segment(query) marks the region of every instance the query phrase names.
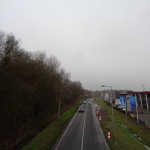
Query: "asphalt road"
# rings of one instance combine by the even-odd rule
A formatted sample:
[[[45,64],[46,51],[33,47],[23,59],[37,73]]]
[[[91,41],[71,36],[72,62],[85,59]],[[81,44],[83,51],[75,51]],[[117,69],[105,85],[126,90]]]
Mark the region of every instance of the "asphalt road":
[[[92,100],[88,100],[87,103],[87,104],[83,104],[84,106],[84,112],[81,113],[77,112],[76,113],[70,122],[67,128],[57,143],[54,147],[53,150],[107,150],[109,149],[106,143],[103,135],[98,121],[95,114],[95,113],[92,102],[90,105],[88,102]]]

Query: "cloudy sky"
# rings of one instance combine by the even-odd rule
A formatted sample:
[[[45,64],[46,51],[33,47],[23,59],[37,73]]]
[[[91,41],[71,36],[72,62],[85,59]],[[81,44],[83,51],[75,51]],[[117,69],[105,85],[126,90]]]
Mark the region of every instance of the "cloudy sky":
[[[143,91],[143,85],[145,85],[145,90],[150,90],[150,0],[0,0],[0,30],[8,33],[12,32],[16,37],[17,39],[21,39],[21,47],[28,51],[34,52],[39,51],[45,52],[48,57],[52,55],[56,57],[61,63],[61,65],[67,72],[71,73],[71,80],[73,81],[77,80],[81,82],[84,88],[90,90],[103,90],[102,85],[106,85],[111,86],[115,89],[125,89],[137,91]]]

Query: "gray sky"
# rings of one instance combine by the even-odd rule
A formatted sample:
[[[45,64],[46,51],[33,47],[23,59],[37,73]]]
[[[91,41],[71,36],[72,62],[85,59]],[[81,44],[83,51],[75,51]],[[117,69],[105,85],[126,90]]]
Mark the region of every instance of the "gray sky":
[[[125,89],[137,91],[143,91],[143,85],[145,85],[145,90],[149,91],[150,89],[150,31],[150,0],[0,0],[0,30],[8,33],[12,32],[15,35],[17,39],[21,39],[21,47],[28,51],[39,51],[46,52],[47,56],[53,55],[61,62],[61,66],[68,72],[71,73],[71,81],[80,80],[84,88],[90,90],[103,90],[102,85],[108,85],[113,87],[113,89]]]

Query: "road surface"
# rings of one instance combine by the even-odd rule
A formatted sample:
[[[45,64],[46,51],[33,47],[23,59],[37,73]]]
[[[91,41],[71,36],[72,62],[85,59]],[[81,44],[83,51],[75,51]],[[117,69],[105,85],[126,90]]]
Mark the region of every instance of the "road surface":
[[[89,102],[93,100],[87,100],[87,103],[82,105],[84,105],[84,112],[76,112],[76,113],[70,122],[67,128],[57,143],[54,147],[53,150],[109,150],[109,149],[105,140],[99,124],[98,120],[97,120],[93,106],[93,103],[90,104]]]

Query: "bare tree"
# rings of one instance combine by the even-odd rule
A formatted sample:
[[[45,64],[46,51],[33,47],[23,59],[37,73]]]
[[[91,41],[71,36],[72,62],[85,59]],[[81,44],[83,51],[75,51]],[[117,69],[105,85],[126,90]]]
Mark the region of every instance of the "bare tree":
[[[70,74],[64,71],[66,70],[60,68],[60,62],[53,56],[47,58],[45,53],[39,52],[34,53],[28,52],[21,48],[20,49],[19,40],[17,40],[13,34],[6,34],[0,30],[0,116],[1,120],[0,127],[0,131],[5,133],[0,135],[0,141],[5,138],[3,135],[7,136],[11,130],[15,127],[19,127],[23,124],[31,124],[28,122],[34,120],[41,115],[49,114],[53,115],[57,113],[58,119],[60,116],[62,107],[72,103],[80,99],[83,91],[81,83],[78,81],[72,82],[70,79]]]
[[[58,108],[57,115],[59,120],[60,115],[61,105],[63,97],[64,99],[65,97],[65,93],[67,90],[68,86],[70,79],[69,81],[70,75],[70,74],[65,72],[65,71],[66,70],[62,69],[61,68],[59,76],[59,80],[57,80],[56,85],[57,92],[56,95],[56,100],[58,104]]]

